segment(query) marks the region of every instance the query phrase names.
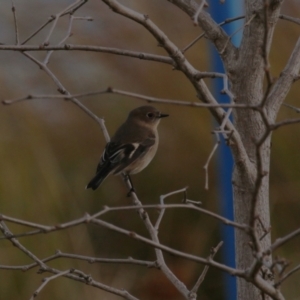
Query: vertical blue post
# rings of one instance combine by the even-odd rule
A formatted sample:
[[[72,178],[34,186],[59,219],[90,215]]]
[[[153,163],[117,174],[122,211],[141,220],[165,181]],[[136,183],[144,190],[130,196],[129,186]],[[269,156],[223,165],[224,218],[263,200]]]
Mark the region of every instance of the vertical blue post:
[[[217,173],[219,174],[219,194],[221,214],[225,217],[232,220],[234,219],[232,186],[231,181],[233,165],[233,159],[229,148],[221,137],[221,142],[218,153],[218,169]],[[212,16],[216,23],[221,23],[227,19],[243,15],[243,1],[227,0],[222,4],[218,1],[209,1],[209,9]],[[226,225],[221,225],[221,233],[223,242],[222,251],[223,262],[231,267],[235,267],[235,243],[234,228]],[[236,278],[224,272],[224,299],[229,300],[237,300],[237,291]],[[214,72],[224,73],[223,64],[218,53],[214,47],[210,45],[211,61],[211,67]],[[214,95],[220,104],[229,102],[229,97],[220,93],[223,88],[223,83],[222,79],[218,78],[213,80],[213,85]],[[223,28],[229,36],[242,27],[243,21],[236,21],[223,26]],[[238,47],[241,39],[241,34],[243,30],[233,36],[231,40],[234,45]]]

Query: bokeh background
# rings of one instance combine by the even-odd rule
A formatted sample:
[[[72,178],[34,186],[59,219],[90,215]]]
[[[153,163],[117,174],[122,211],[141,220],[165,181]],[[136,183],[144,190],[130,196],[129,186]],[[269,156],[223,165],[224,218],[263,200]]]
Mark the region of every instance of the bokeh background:
[[[105,205],[130,205],[130,199],[126,197],[127,191],[121,177],[109,177],[96,192],[83,189],[93,175],[105,143],[100,127],[87,115],[68,101],[51,99],[26,101],[13,105],[0,107],[0,155],[1,159],[0,178],[0,212],[6,215],[48,225],[65,222],[80,217],[86,212],[95,213]],[[214,144],[214,139],[211,133],[213,121],[207,110],[194,108],[164,105],[155,105],[162,111],[170,114],[169,118],[163,120],[159,128],[161,141],[157,155],[149,167],[133,178],[140,200],[145,204],[157,204],[160,195],[188,186],[188,197],[202,202],[204,208],[218,212],[217,169],[214,159],[209,168],[210,188],[207,192],[204,188],[204,174],[203,167]],[[167,65],[100,53],[72,51],[60,51],[52,55],[49,67],[71,93],[82,93],[112,86],[116,88],[157,97],[190,101],[195,101],[195,91],[182,74]],[[270,203],[272,215],[272,235],[273,239],[299,227],[300,202],[300,187],[299,124],[277,130],[273,135],[271,172]],[[132,257],[151,260],[155,259],[153,249],[114,232],[91,225],[82,225],[67,230],[19,239],[25,246],[41,258],[52,255],[57,250],[95,257],[116,258]],[[69,43],[114,47],[160,54],[165,54],[151,35],[140,26],[112,12],[100,1],[91,0],[74,15],[93,17],[93,22],[77,20],[74,24]],[[158,270],[136,266],[93,264],[67,259],[60,259],[49,264],[62,270],[76,268],[92,275],[94,279],[117,288],[125,288],[140,299],[182,299],[178,293]],[[220,241],[220,224],[201,214],[184,210],[169,210],[164,217],[159,234],[162,243],[180,250],[200,256],[208,256],[210,248]],[[30,94],[55,94],[57,88],[46,74],[19,52],[1,51],[0,100],[17,98]],[[193,25],[189,17],[167,1],[128,1],[122,2],[146,14],[164,30],[170,39],[182,49],[202,31]],[[47,20],[49,16],[60,11],[73,1],[63,0],[33,0],[29,1],[15,0],[21,41]],[[103,95],[83,98],[82,102],[97,115],[105,118],[108,130],[112,134],[131,110],[145,102],[116,95]],[[0,270],[0,299],[28,299],[40,284],[43,275],[37,275],[35,269],[27,272]],[[41,293],[40,299],[121,299],[116,296],[71,280],[61,278],[50,283]],[[270,58],[273,76],[278,77],[287,60],[300,33],[299,25],[280,20],[276,30]],[[166,254],[166,261],[178,277],[191,287],[201,272],[203,266]],[[0,1],[0,43],[15,44],[14,25],[10,1]],[[222,273],[211,268],[200,290],[199,299],[222,300]],[[105,220],[147,236],[146,230],[135,212],[119,212],[106,215]],[[0,265],[21,265],[32,262],[8,241],[0,240]],[[187,52],[187,58],[200,70],[209,71],[209,57],[207,40],[203,39]],[[300,262],[300,241],[297,237],[275,253],[291,261],[291,267]],[[281,287],[287,299],[300,299],[298,272]],[[54,45],[65,36],[69,20],[65,16],[59,22],[50,41]],[[296,17],[300,15],[299,1],[285,1],[283,13]],[[295,83],[285,102],[299,106],[300,83]],[[49,25],[28,44],[42,44],[49,30]],[[280,111],[279,119],[297,117],[295,112],[284,107]],[[26,228],[9,224],[14,233],[23,232]],[[167,202],[180,203],[181,195],[170,198]],[[33,53],[38,58],[43,58],[44,53]],[[152,212],[150,217],[155,218],[157,213]],[[216,258],[223,261],[219,253]]]

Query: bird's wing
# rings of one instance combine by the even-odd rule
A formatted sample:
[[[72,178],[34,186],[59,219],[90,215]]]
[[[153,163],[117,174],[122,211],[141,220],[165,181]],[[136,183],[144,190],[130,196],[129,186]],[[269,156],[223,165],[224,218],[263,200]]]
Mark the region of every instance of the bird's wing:
[[[117,165],[126,157],[130,156],[133,151],[134,151],[136,146],[133,144],[123,144],[121,145],[113,142],[109,142],[106,146],[101,157],[101,160],[97,167],[97,172],[100,172],[105,166],[105,168],[109,168],[111,170]]]
[[[137,142],[123,145],[123,151],[119,152],[118,157],[120,159],[119,163],[120,162],[116,168],[113,173],[116,174],[120,173],[123,170],[132,163],[139,158],[143,157],[155,143],[155,138],[153,137],[148,137],[148,138],[139,143]]]
[[[122,160],[128,155],[130,156],[133,152],[135,148],[135,146],[131,144],[120,145],[113,142],[109,142],[106,146],[99,163],[97,167],[96,174],[92,180],[88,184],[85,188],[92,188],[94,191],[110,173],[114,172],[115,169],[122,164]]]

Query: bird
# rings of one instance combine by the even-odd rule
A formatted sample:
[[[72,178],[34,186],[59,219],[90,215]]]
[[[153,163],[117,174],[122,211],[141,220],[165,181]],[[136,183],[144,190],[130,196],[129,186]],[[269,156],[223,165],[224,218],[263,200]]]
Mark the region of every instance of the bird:
[[[123,173],[127,176],[131,183],[132,191],[134,190],[129,174],[135,174],[143,170],[151,161],[156,153],[158,147],[159,139],[157,128],[161,119],[170,115],[162,113],[154,107],[150,106],[141,106],[131,111],[126,120],[119,128],[111,139],[106,145],[96,170],[96,174],[87,185],[86,189],[96,190],[107,177],[111,174],[117,175]]]

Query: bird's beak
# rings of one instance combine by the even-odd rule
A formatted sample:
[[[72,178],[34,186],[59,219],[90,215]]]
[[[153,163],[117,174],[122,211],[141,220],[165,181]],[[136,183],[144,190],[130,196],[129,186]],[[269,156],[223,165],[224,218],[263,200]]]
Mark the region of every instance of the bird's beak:
[[[158,117],[158,118],[162,118],[167,117],[170,115],[168,114],[163,114],[161,113]]]

